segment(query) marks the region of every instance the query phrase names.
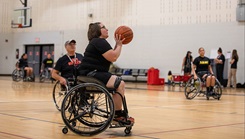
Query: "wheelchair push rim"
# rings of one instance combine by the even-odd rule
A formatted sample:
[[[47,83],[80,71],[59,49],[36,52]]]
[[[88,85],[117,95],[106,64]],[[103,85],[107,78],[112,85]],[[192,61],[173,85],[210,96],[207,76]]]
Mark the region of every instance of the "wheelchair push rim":
[[[213,89],[214,95],[212,97],[215,99],[220,100],[220,99],[222,95],[222,88],[220,83],[216,77],[215,84],[215,85]]]
[[[18,82],[21,80],[22,76],[22,72],[15,69],[12,73],[12,80]]]
[[[200,78],[198,78],[195,80],[193,76],[187,81],[187,82],[185,86],[185,95],[187,99],[191,99],[195,98],[200,91],[200,86],[201,82]],[[195,82],[199,82],[199,85],[195,84]]]
[[[64,98],[68,91],[68,86],[66,86],[63,88],[62,89],[61,85],[59,81],[56,81],[56,82],[53,89],[53,100],[55,105],[57,109],[58,110],[60,111],[61,110],[61,106]]]
[[[100,133],[107,129],[113,119],[114,115],[114,103],[111,95],[105,88],[100,85],[93,83],[81,83],[70,89],[67,94],[63,100],[61,108],[61,112],[62,118],[66,126],[64,129],[67,127],[73,132],[80,135],[85,136],[92,136]],[[68,103],[68,109],[67,107],[66,109],[67,105]]]

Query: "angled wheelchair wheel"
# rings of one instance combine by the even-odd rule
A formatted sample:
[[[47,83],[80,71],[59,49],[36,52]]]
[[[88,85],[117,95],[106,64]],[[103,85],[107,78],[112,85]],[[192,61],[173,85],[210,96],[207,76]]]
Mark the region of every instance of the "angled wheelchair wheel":
[[[68,91],[68,87],[67,87],[63,85],[61,85],[59,81],[56,81],[56,82],[53,89],[53,100],[56,107],[60,112],[61,108],[62,102],[64,98]]]
[[[212,97],[215,99],[220,100],[222,93],[222,88],[220,83],[216,77],[215,85],[213,89],[214,95]]]
[[[200,91],[200,86],[201,82],[200,78],[197,78],[195,81],[194,77],[192,77],[186,82],[185,89],[185,95],[187,99],[192,99],[196,97],[196,96]],[[198,83],[200,84],[197,84]]]
[[[23,72],[20,70],[15,69],[12,73],[12,80],[18,82],[23,78]]]
[[[81,83],[70,89],[68,93],[65,97],[62,104],[61,111],[62,118],[67,128],[77,134],[84,136],[92,136],[100,133],[107,129],[112,121],[114,116],[114,105],[112,97],[108,90],[101,86],[97,84],[93,83]],[[66,109],[67,105],[68,103],[68,109],[67,107]]]
[[[45,80],[45,77],[44,72],[41,72],[39,77],[39,81],[42,82],[46,81]]]

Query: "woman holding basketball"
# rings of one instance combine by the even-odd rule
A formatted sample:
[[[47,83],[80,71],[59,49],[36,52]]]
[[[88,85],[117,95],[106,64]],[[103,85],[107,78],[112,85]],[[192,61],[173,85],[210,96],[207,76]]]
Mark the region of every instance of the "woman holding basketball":
[[[107,88],[114,88],[123,96],[124,96],[125,88],[125,83],[121,78],[111,74],[109,71],[109,68],[111,63],[116,61],[119,57],[122,49],[122,43],[124,39],[121,40],[121,35],[116,34],[115,37],[115,41],[116,43],[114,49],[111,46],[106,40],[109,36],[108,35],[108,30],[102,23],[98,22],[94,23],[89,24],[88,35],[89,44],[87,46],[84,53],[84,57],[80,70],[80,75],[91,76],[101,81],[105,84]],[[124,118],[126,114],[122,109],[122,100],[119,94],[113,94],[113,98],[115,105],[115,117],[119,120],[125,120]],[[130,117],[126,120],[130,120],[130,121],[134,123],[134,118]]]

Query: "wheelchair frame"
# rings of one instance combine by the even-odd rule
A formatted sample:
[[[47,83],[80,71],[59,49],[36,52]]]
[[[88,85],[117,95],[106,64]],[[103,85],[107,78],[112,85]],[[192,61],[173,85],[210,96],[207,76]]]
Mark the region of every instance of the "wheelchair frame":
[[[48,79],[51,80],[52,84],[54,80],[51,78],[51,71],[48,70],[48,68],[46,68],[41,72],[40,72],[39,76],[39,80],[40,82],[44,82],[46,80],[44,79]],[[48,76],[46,76],[46,72],[48,72]]]
[[[33,72],[33,79],[31,80],[26,79],[28,80],[23,79],[25,78],[25,74],[26,74],[24,69],[22,68],[19,70],[16,69],[12,72],[11,77],[12,75],[12,80],[18,82],[22,79],[24,80],[22,81],[30,81],[34,82],[35,80],[35,76]]]
[[[124,131],[126,135],[130,135],[132,127],[134,123],[128,120],[124,121],[121,121],[114,118],[115,111],[114,106],[114,102],[112,98],[112,94],[119,94],[122,100],[123,104],[123,109],[126,114],[124,119],[128,119],[128,111],[126,102],[126,98],[124,97],[118,92],[113,88],[106,88],[104,84],[95,78],[86,76],[81,76],[83,77],[78,77],[77,82],[73,87],[69,88],[68,86],[66,87],[67,91],[64,96],[60,110],[63,121],[65,123],[65,127],[62,130],[63,133],[66,134],[68,133],[68,129],[77,134],[84,136],[92,136],[98,134],[102,132],[108,128],[113,128],[126,127]]]
[[[216,77],[215,80],[215,85],[213,89],[213,93],[211,96],[209,93],[208,95],[206,90],[203,89],[206,88],[206,82],[201,80],[199,77],[195,80],[193,74],[190,79],[187,82],[185,88],[185,95],[187,99],[192,99],[196,97],[197,96],[206,96],[206,99],[209,100],[209,97],[213,97],[215,99],[220,100],[220,99],[222,95],[222,88],[220,83],[217,79]]]

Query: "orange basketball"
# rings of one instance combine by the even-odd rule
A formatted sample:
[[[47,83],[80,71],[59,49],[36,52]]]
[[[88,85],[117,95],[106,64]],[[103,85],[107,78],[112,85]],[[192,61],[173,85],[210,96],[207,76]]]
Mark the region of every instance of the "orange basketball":
[[[114,34],[116,37],[116,34],[121,35],[121,39],[125,39],[124,38],[126,39],[121,43],[126,44],[127,44],[131,42],[133,38],[133,33],[132,29],[126,26],[119,26],[116,30]]]

